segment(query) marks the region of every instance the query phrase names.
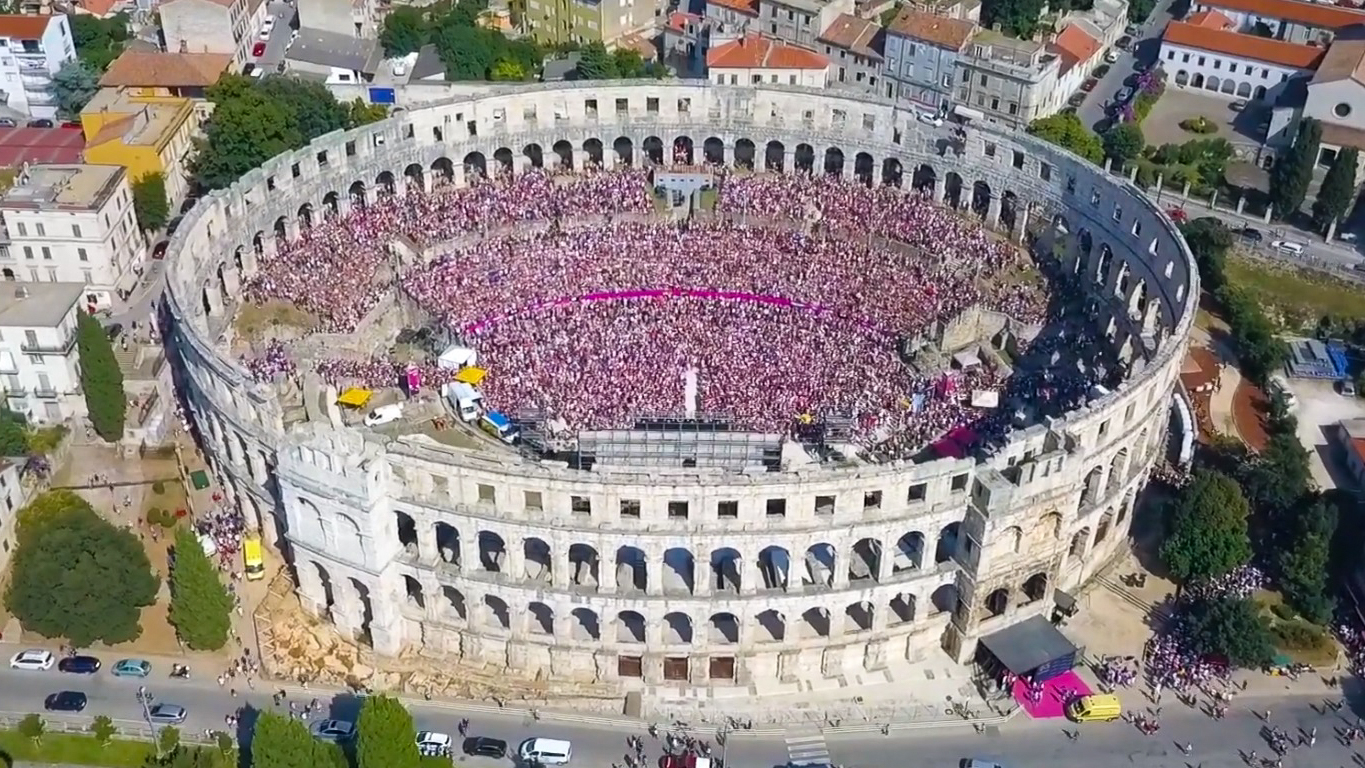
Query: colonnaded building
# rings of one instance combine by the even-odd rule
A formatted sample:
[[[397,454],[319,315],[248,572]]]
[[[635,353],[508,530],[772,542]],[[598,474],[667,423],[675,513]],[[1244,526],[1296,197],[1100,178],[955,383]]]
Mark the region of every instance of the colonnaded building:
[[[935,125],[880,101],[795,88],[739,87],[679,81],[512,87],[471,99],[411,110],[275,158],[192,209],[171,244],[167,304],[186,400],[214,470],[251,520],[292,562],[302,605],[385,656],[420,648],[523,674],[620,684],[739,685],[878,669],[893,660],[916,660],[939,648],[966,662],[983,636],[1052,610],[1057,591],[1076,589],[1125,546],[1135,499],[1165,448],[1169,412],[1195,309],[1199,285],[1192,256],[1172,223],[1136,187],[1050,145],[987,125]],[[977,206],[987,226],[1002,223],[1021,241],[1030,224],[1057,239],[1054,251],[1084,291],[1086,310],[1126,368],[1119,384],[1095,388],[1077,410],[1013,427],[1001,445],[971,455],[923,460],[823,462],[767,471],[601,462],[589,469],[498,444],[450,445],[421,434],[391,435],[337,423],[332,392],[292,393],[253,380],[229,348],[243,284],[316,214],[345,215],[358,201],[441,177],[462,186],[473,169],[522,171],[554,153],[566,164],[666,163],[665,148],[682,139],[703,148],[707,161],[751,168],[847,171],[870,184],[912,185],[946,205]],[[943,354],[1010,323],[980,314],[937,335]]]

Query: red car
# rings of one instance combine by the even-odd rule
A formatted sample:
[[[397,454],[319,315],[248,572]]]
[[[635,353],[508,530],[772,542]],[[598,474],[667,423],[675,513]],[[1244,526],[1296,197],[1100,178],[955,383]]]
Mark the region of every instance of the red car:
[[[267,42],[257,42],[252,49],[252,56],[258,58],[264,55],[267,46]]]
[[[1097,85],[1098,81],[1093,78],[1087,80],[1082,84],[1081,89],[1084,92],[1090,92]]]

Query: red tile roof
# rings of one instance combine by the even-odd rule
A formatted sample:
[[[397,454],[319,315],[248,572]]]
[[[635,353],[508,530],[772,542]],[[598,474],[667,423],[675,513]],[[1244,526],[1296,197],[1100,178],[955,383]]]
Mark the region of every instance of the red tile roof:
[[[1078,25],[1072,24],[1064,29],[1050,46],[1052,50],[1060,55],[1064,64],[1063,71],[1088,61],[1103,47],[1102,43],[1089,35]]]
[[[747,36],[711,49],[707,55],[707,66],[711,68],[742,69],[826,69],[830,63],[825,57],[812,51],[754,35]]]
[[[1246,34],[1200,27],[1181,22],[1172,21],[1167,25],[1163,38],[1164,42],[1191,48],[1230,55],[1238,58],[1276,64],[1291,68],[1312,69],[1316,67],[1326,51],[1322,48],[1293,44]]]
[[[939,47],[957,51],[961,51],[977,29],[977,25],[968,20],[945,17],[908,7],[904,7],[888,27],[888,31],[911,39],[930,43]]]
[[[1197,26],[1222,30],[1235,29],[1235,24],[1229,17],[1218,11],[1202,11],[1189,16],[1185,21],[1190,24]]]
[[[882,60],[884,51],[884,29],[872,21],[849,14],[841,14],[819,36],[819,40],[832,46],[844,49],[867,58]]]
[[[0,167],[16,167],[25,162],[34,163],[51,163],[68,164],[81,162],[85,144],[83,132],[78,128],[38,128],[16,127],[12,128],[0,128]]]
[[[36,40],[41,38],[46,30],[49,23],[55,20],[59,16],[41,16],[5,14],[0,16],[0,36],[15,39],[27,39]]]
[[[99,81],[100,86],[113,87],[161,87],[168,88],[207,87],[214,84],[231,64],[232,56],[228,54],[130,51],[122,52],[111,64]]]
[[[667,22],[667,26],[676,31],[682,32],[686,30],[686,25],[690,22],[696,24],[700,24],[703,18],[698,15],[684,12],[675,12],[669,15]]]
[[[1334,6],[1314,3],[1294,2],[1290,0],[1200,0],[1201,4],[1213,7],[1273,18],[1300,22],[1314,27],[1326,29],[1336,29],[1347,26],[1365,23],[1365,12]]]
[[[733,10],[756,17],[759,15],[758,4],[758,0],[707,0],[708,3]]]

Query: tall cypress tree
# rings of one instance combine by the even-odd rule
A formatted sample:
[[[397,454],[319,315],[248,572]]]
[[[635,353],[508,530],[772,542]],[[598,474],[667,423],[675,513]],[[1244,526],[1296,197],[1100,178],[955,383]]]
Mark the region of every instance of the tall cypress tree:
[[[416,745],[415,726],[411,715],[398,699],[381,695],[366,698],[360,710],[357,725],[356,760],[357,768],[419,768],[422,760]]]
[[[181,640],[194,650],[218,650],[227,643],[231,627],[232,600],[194,532],[186,525],[176,531],[175,550],[175,563],[171,575],[172,600],[168,617]]]
[[[80,379],[92,428],[107,442],[116,442],[123,437],[126,402],[123,375],[114,356],[110,338],[96,320],[83,312],[79,312],[77,322],[77,345],[79,353]]]
[[[1334,221],[1340,221],[1349,209],[1355,198],[1357,165],[1359,160],[1358,150],[1354,148],[1343,148],[1337,155],[1320,188],[1312,209],[1314,225],[1321,231],[1325,233]]]
[[[1280,219],[1288,219],[1297,213],[1303,205],[1312,177],[1312,172],[1316,162],[1321,138],[1321,124],[1315,120],[1306,117],[1302,122],[1290,152],[1278,162],[1272,171],[1270,195],[1275,216]]]

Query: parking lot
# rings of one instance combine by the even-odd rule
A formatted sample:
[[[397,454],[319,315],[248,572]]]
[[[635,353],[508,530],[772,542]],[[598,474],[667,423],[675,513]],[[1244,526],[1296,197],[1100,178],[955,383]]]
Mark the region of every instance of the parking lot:
[[[1314,480],[1323,490],[1350,486],[1349,475],[1343,463],[1339,445],[1328,438],[1338,421],[1365,417],[1365,399],[1340,395],[1334,382],[1308,379],[1289,379],[1289,389],[1297,399],[1294,414],[1298,421],[1298,437],[1310,454],[1310,469]]]

